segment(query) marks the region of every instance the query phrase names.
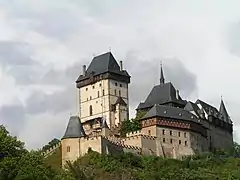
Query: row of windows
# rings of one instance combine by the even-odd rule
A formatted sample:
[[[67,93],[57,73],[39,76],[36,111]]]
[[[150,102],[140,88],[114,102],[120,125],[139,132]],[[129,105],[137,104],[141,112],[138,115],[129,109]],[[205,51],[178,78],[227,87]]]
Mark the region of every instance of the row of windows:
[[[117,91],[115,88],[114,93],[114,95],[117,96],[117,95],[121,97],[121,90],[118,91],[118,95],[117,92]],[[101,97],[100,96],[100,92],[98,90],[97,94],[97,98]],[[102,96],[106,95],[105,94],[104,89],[102,92]],[[89,99],[92,100],[92,96],[91,95]],[[88,97],[87,100],[88,102]]]
[[[165,134],[165,130],[163,128],[162,133],[164,136]],[[171,137],[172,135],[172,131],[170,129],[169,133]],[[178,137],[181,137],[181,132],[178,132]],[[187,136],[186,132],[184,132],[184,136],[186,139]]]
[[[93,84],[92,89],[95,89],[95,86]],[[118,83],[115,83],[115,86],[118,86]],[[99,86],[100,87],[103,85],[100,83]],[[120,87],[122,87],[122,84],[119,84]],[[88,91],[88,88],[86,88],[86,91]]]
[[[163,139],[163,143],[166,143],[166,139],[164,137]],[[170,143],[172,144],[173,143],[173,139],[170,139]],[[180,144],[178,145],[182,144],[182,142],[180,139],[178,143]],[[187,146],[187,141],[186,142],[185,140],[184,145]]]

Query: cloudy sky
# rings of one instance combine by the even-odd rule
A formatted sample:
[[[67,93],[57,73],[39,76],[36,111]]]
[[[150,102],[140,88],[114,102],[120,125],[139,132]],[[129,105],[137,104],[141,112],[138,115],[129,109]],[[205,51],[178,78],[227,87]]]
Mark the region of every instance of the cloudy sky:
[[[69,116],[77,113],[77,108],[75,81],[81,71],[82,64],[88,64],[93,56],[109,51],[109,47],[117,60],[124,60],[124,67],[132,76],[130,89],[131,107],[131,115],[140,101],[144,100],[153,86],[159,83],[159,64],[162,59],[166,80],[172,82],[185,99],[195,101],[198,97],[219,108],[221,94],[234,123],[234,138],[240,142],[240,116],[239,112],[240,102],[240,84],[238,78],[240,78],[240,1],[205,0],[153,0],[149,1],[135,0],[130,1],[126,0],[117,1],[109,0],[17,0],[0,0],[0,124],[4,124],[12,134],[18,136],[21,140],[25,141],[28,148],[38,148],[55,137],[59,138],[63,135]]]

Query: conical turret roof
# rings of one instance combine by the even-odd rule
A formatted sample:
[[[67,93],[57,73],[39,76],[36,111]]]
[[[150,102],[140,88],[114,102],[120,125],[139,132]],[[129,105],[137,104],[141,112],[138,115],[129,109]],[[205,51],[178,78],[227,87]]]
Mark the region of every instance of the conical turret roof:
[[[231,123],[232,123],[232,122],[229,116],[224,103],[222,99],[221,100],[219,111],[220,113],[223,117],[224,121]]]
[[[63,135],[62,139],[71,138],[78,138],[86,136],[86,135],[80,120],[78,116],[71,116],[68,123],[64,136]]]

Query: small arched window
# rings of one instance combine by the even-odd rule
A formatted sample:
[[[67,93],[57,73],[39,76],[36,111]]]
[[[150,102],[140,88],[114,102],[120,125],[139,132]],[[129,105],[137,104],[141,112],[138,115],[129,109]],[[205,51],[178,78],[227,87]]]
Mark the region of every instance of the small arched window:
[[[90,116],[92,116],[93,112],[92,104],[91,106],[90,104],[89,111]]]
[[[103,97],[105,95],[104,90],[102,91]]]

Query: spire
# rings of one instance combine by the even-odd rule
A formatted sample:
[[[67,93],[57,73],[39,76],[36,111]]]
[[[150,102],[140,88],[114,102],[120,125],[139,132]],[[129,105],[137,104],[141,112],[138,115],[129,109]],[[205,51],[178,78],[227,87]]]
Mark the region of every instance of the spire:
[[[162,63],[161,61],[161,65],[160,72],[161,70],[160,75],[160,84],[164,84],[165,82],[164,76],[163,73]]]
[[[220,113],[223,117],[224,121],[231,123],[231,121],[226,109],[224,102],[222,98],[222,95],[221,97],[221,101],[219,111]]]
[[[102,123],[101,128],[108,128],[109,130],[109,127],[108,126],[105,118],[106,117],[102,118]]]

